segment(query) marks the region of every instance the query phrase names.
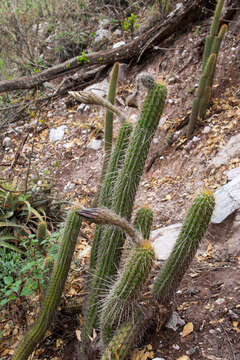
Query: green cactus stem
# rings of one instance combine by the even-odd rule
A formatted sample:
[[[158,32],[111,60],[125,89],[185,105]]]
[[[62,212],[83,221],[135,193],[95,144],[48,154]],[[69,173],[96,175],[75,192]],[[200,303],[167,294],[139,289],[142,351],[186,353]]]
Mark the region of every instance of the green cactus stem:
[[[215,37],[213,36],[217,36],[219,30],[220,20],[221,15],[225,0],[218,0],[215,10],[214,15],[213,21],[211,25],[210,32],[210,36]]]
[[[46,239],[47,233],[47,229],[46,222],[43,221],[38,224],[37,233],[38,246],[41,252],[46,255],[46,254],[43,248],[43,244],[42,244],[45,239]]]
[[[212,36],[208,35],[206,37],[204,50],[203,55],[202,71],[203,71],[206,65],[208,59],[211,53],[211,51],[213,40],[214,38]]]
[[[124,122],[121,126],[114,149],[111,156],[106,174],[104,181],[100,190],[99,201],[99,206],[107,207],[110,208],[112,204],[112,197],[113,189],[119,170],[122,166],[125,156],[126,151],[129,143],[130,137],[133,127],[130,122]],[[91,250],[90,261],[90,266],[89,270],[90,274],[93,272],[96,266],[98,250],[101,239],[102,229],[100,226],[96,226],[96,230],[95,232]]]
[[[193,102],[192,111],[188,125],[187,132],[187,137],[191,136],[195,126],[197,120],[199,115],[199,109],[201,98],[203,97],[204,93],[205,90],[208,85],[213,73],[216,62],[216,54],[211,54],[208,60],[200,79],[199,86],[197,92],[196,97]]]
[[[134,226],[141,232],[144,239],[149,239],[153,220],[153,213],[151,209],[147,207],[143,207],[137,211],[136,216],[134,222]]]
[[[38,342],[42,339],[52,319],[56,309],[60,301],[61,296],[69,270],[75,246],[82,220],[76,213],[76,209],[72,209],[68,217],[55,264],[48,288],[36,321],[30,330],[26,334],[18,346],[13,356],[13,360],[26,360],[31,353]]]
[[[207,228],[214,210],[215,202],[213,194],[208,191],[205,191],[198,196],[194,201],[187,215],[175,245],[169,257],[154,282],[153,291],[154,297],[158,299],[159,303],[164,304],[168,304],[180,283],[192,260]]]
[[[113,128],[113,119],[114,113],[110,110],[107,107],[106,112],[106,114],[104,124],[104,156],[102,169],[100,177],[99,185],[93,205],[94,207],[99,205],[99,199],[100,189],[104,181],[111,153],[112,146]],[[120,66],[118,62],[116,62],[113,67],[110,78],[108,93],[107,100],[109,103],[114,105],[116,95],[118,79],[119,75],[119,70]]]
[[[162,112],[167,93],[166,85],[160,84],[156,84],[149,91],[145,101],[141,115],[129,145],[124,165],[119,175],[114,190],[112,210],[117,214],[125,218],[129,221],[131,216],[135,196],[142,173],[151,142],[153,136],[159,122]],[[116,228],[107,228],[104,232],[102,237],[101,246],[97,263],[95,276],[93,277],[86,308],[87,308],[85,315],[83,326],[83,333],[87,342],[92,333],[94,327],[98,326],[99,299],[106,290],[106,280],[115,275],[119,263],[124,237],[122,231]]]
[[[104,140],[104,147],[105,153],[109,153],[111,151],[112,145],[113,124],[113,112],[107,109],[106,111],[105,124],[104,131],[105,135]],[[119,72],[120,66],[118,62],[116,62],[113,67],[110,78],[108,93],[107,100],[112,104],[114,104],[116,95],[118,79],[119,77]],[[107,162],[106,165],[105,170],[106,172],[107,166]]]
[[[113,331],[119,324],[130,318],[134,317],[134,311],[137,305],[137,301],[146,282],[149,276],[154,260],[154,252],[150,242],[146,240],[140,244],[137,248],[133,249],[132,253],[124,266],[123,270],[120,274],[118,279],[114,284],[104,302],[101,315],[101,332],[103,343],[107,344],[112,337]],[[132,319],[133,323],[134,319]]]
[[[211,98],[212,89],[211,86],[207,86],[205,90],[204,96],[201,99],[199,105],[199,117],[200,119],[204,119],[206,114],[207,109],[209,105]]]
[[[117,329],[112,339],[109,343],[100,360],[126,360],[126,359],[135,344],[135,347],[139,337],[139,333],[141,330],[141,325],[143,321],[143,314],[141,314],[138,311],[135,317],[135,322],[132,321],[132,319],[123,324],[119,329]]]

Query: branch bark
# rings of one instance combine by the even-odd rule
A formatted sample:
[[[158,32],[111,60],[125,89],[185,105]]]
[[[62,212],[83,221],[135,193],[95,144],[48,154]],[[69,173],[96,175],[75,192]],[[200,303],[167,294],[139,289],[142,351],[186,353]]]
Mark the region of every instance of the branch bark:
[[[129,43],[118,48],[112,49],[86,54],[87,61],[78,56],[68,60],[63,63],[54,66],[45,70],[38,74],[31,76],[26,76],[11,80],[0,81],[0,92],[12,91],[14,90],[35,88],[47,81],[49,81],[62,76],[72,74],[75,70],[83,69],[84,73],[90,69],[94,65],[112,64],[117,61],[129,61],[137,58],[138,62],[145,51],[155,44],[162,41],[183,28],[186,25],[199,18],[199,15],[206,0],[195,0],[185,7],[183,7],[173,16],[168,18],[162,23],[156,25],[149,30],[140,35]]]

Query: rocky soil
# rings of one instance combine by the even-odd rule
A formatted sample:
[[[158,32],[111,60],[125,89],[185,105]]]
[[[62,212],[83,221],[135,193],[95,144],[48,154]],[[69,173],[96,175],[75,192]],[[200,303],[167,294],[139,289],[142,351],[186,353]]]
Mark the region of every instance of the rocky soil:
[[[135,352],[132,359],[199,360],[203,359],[218,360],[240,360],[240,272],[240,213],[237,209],[219,224],[211,224],[202,244],[174,299],[175,318],[178,324],[170,324],[156,335],[149,333],[142,348]],[[135,209],[147,204],[154,210],[154,230],[183,221],[185,213],[195,195],[207,187],[214,192],[228,182],[227,171],[240,166],[240,146],[226,146],[235,135],[239,137],[240,125],[240,36],[235,26],[239,18],[239,12],[231,23],[220,54],[212,104],[205,121],[198,126],[192,139],[188,141],[183,137],[160,153],[150,169],[143,174],[135,205]],[[90,206],[95,194],[103,157],[103,137],[104,111],[98,107],[86,107],[76,103],[69,96],[51,103],[41,111],[39,117],[31,119],[28,123],[19,122],[5,131],[3,135],[3,147],[1,151],[1,164],[11,164],[22,141],[28,135],[26,142],[21,150],[17,164],[11,170],[17,179],[24,179],[28,171],[29,156],[31,156],[31,176],[39,187],[46,182],[52,182],[58,191],[60,198],[86,206]],[[151,72],[156,79],[164,81],[167,85],[169,94],[161,122],[153,140],[147,164],[160,149],[166,137],[177,130],[189,113],[201,70],[202,41],[209,29],[210,19],[191,26],[185,33],[173,37],[159,46],[165,50],[155,48],[155,53],[141,65],[133,65],[125,70],[125,75],[118,90],[118,104],[134,123],[138,120],[139,109],[129,107],[125,104],[125,98],[133,92],[136,75],[143,71]],[[59,313],[56,318],[55,327],[50,330],[31,359],[76,359],[81,319],[75,318]],[[66,287],[66,298],[81,296],[84,292],[82,285],[88,259],[88,251],[82,256],[82,251],[88,248],[91,241],[91,228],[87,226],[86,231],[89,240],[79,238],[75,256],[78,269],[73,271]],[[21,310],[19,306],[18,315],[15,319],[10,312],[0,323],[3,330],[3,338],[1,360],[10,359],[15,344],[22,334],[21,323]],[[51,138],[53,129],[61,127],[62,134],[58,140]],[[2,166],[2,177],[8,176],[9,166]],[[140,99],[140,108],[146,93],[142,88]],[[114,136],[116,136],[119,125],[115,119]],[[102,84],[94,84],[95,89],[102,88]],[[33,314],[28,314],[27,319],[32,318]]]

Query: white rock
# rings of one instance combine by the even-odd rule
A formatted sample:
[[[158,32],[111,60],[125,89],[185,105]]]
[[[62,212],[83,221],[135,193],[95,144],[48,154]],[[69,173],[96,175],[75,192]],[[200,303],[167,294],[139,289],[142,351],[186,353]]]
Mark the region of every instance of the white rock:
[[[235,177],[240,176],[240,165],[239,167],[231,169],[231,170],[223,172],[227,175],[228,180],[233,180]]]
[[[62,146],[66,149],[68,149],[74,146],[74,143],[67,143]]]
[[[94,38],[95,43],[96,43],[103,40],[103,39],[107,39],[109,38],[111,34],[109,30],[103,29],[101,28],[97,30],[96,33],[95,40]]]
[[[194,142],[197,142],[201,139],[199,137],[195,136],[192,138],[193,143]]]
[[[126,44],[125,43],[124,41],[120,41],[116,43],[111,47],[114,49],[122,46]]]
[[[159,126],[163,126],[167,120],[167,116],[164,116],[160,119]]]
[[[207,126],[205,126],[202,132],[202,133],[207,134],[211,131],[211,127]]]
[[[122,33],[120,29],[116,29],[113,33],[114,35],[118,37],[121,36]]]
[[[57,128],[53,129],[50,130],[49,135],[49,140],[52,142],[59,141],[57,140],[62,140],[64,137],[65,129],[66,131],[67,127],[66,125],[62,125]]]
[[[101,148],[102,144],[102,140],[92,139],[94,140],[91,140],[87,147],[94,150],[99,150]]]
[[[176,350],[180,350],[180,346],[178,344],[174,344],[172,347]]]
[[[213,166],[218,167],[224,164],[228,163],[231,158],[236,157],[240,155],[240,145],[239,147],[240,139],[240,134],[236,134],[238,135],[233,136],[220,150],[216,156],[214,157],[210,163],[210,166]]]
[[[91,248],[89,245],[88,247],[79,253],[78,257],[81,258],[88,256],[90,252]]]
[[[223,304],[225,301],[225,299],[223,298],[218,298],[215,302],[219,305]]]
[[[138,115],[137,114],[133,114],[130,116],[130,120],[134,122],[136,122],[138,117]]]
[[[2,143],[3,147],[10,147],[11,145],[11,138],[10,137],[6,137],[4,138]]]
[[[72,190],[74,188],[75,184],[73,184],[70,180],[64,187],[64,191]]]
[[[90,91],[94,93],[95,95],[105,97],[108,91],[108,81],[109,80],[105,79],[99,83],[93,84],[89,86],[84,90],[89,91]]]
[[[236,210],[240,208],[240,176],[238,176],[228,183],[224,185],[215,192],[214,197],[215,195],[216,204],[212,217],[211,222],[216,224],[220,223],[224,220],[232,213]]]
[[[170,254],[170,253],[173,248],[176,241],[178,235],[181,229],[182,224],[181,223],[177,223],[169,226],[152,231],[151,235],[151,239],[153,243],[153,247],[155,252],[156,258],[160,260],[166,260]]]
[[[175,331],[176,331],[179,326],[184,326],[185,324],[185,322],[179,315],[176,311],[174,311],[165,326],[166,328],[171,329]]]

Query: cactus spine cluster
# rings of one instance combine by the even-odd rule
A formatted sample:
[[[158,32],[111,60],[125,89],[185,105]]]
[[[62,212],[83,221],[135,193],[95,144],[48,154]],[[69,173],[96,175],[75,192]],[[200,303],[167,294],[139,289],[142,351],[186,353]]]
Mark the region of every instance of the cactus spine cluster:
[[[202,73],[198,89],[196,96],[193,101],[192,110],[189,121],[187,131],[187,136],[190,137],[191,136],[198,118],[204,119],[211,99],[213,82],[216,69],[217,60],[221,43],[227,31],[227,25],[223,24],[219,30],[220,23],[220,19],[223,7],[225,0],[218,0],[214,15],[213,21],[211,26],[210,33],[206,38],[202,64]]]
[[[160,119],[167,93],[166,87],[162,84],[154,84],[152,88],[150,89],[146,98],[140,118],[137,124],[130,142],[124,164],[115,184],[111,209],[117,214],[129,221],[131,216],[132,210],[137,189],[149,149],[151,141]],[[86,345],[88,348],[87,341],[91,336],[93,330],[99,323],[99,301],[102,295],[106,290],[106,281],[115,275],[120,259],[124,238],[123,232],[117,228],[107,228],[103,233],[100,246],[100,255],[97,260],[96,271],[93,277],[88,297],[83,325],[83,331]]]
[[[194,201],[187,215],[177,240],[175,245],[167,261],[158,275],[154,283],[153,289],[153,293],[160,303],[163,304],[169,303],[181,280],[193,258],[210,221],[212,213],[215,205],[214,195],[207,191],[199,195]]]
[[[13,360],[26,360],[33,350],[35,346],[41,339],[49,326],[60,300],[62,292],[64,287],[71,263],[76,241],[78,236],[82,220],[76,213],[76,209],[72,209],[67,219],[56,261],[42,305],[37,318],[34,324],[24,337],[22,341],[18,346],[13,357]]]
[[[98,206],[106,207],[111,209],[112,201],[112,195],[113,189],[119,170],[123,163],[125,156],[126,151],[128,146],[130,137],[133,127],[130,122],[125,122],[121,125],[115,147],[110,158],[105,178],[102,184],[99,185],[101,186],[100,190],[98,202]],[[90,260],[90,273],[92,273],[96,266],[98,251],[102,233],[102,227],[98,226],[96,228],[92,245]]]

